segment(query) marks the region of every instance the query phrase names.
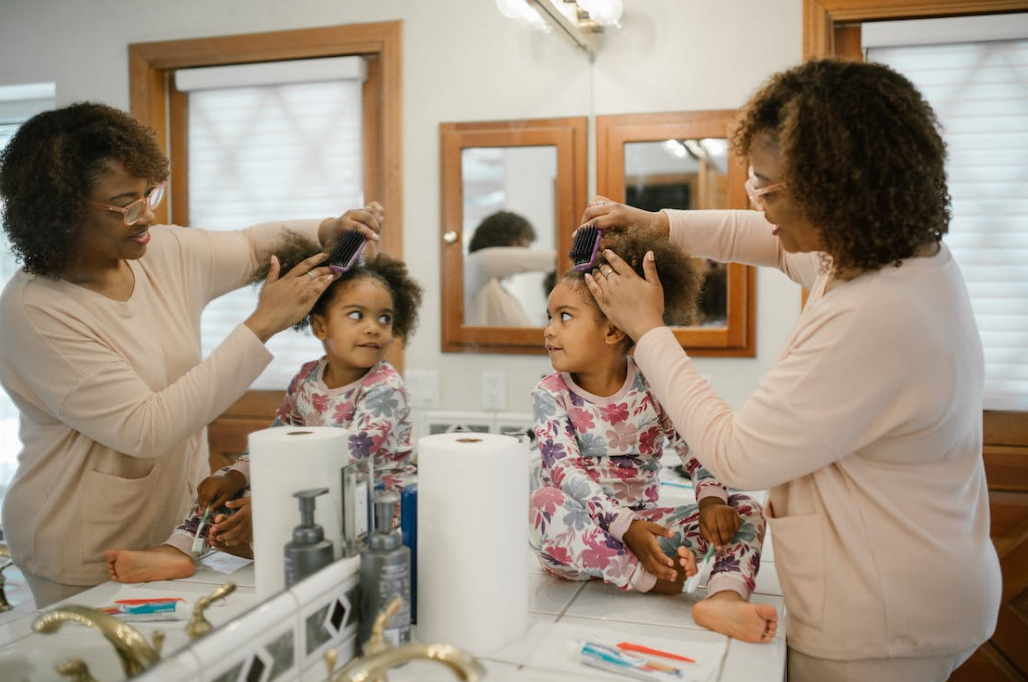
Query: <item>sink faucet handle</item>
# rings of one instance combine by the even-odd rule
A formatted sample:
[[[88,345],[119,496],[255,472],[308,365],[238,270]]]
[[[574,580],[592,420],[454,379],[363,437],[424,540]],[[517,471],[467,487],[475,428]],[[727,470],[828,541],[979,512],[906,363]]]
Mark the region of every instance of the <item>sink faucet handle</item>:
[[[158,658],[162,655],[162,651],[166,636],[165,632],[162,630],[155,630],[152,634],[151,638],[153,643],[154,650]]]
[[[74,682],[98,682],[92,675],[86,663],[80,659],[72,659],[55,667],[58,673],[69,678]]]
[[[234,591],[237,587],[234,582],[227,582],[219,587],[212,593],[199,599],[194,606],[192,618],[187,627],[187,635],[192,639],[196,639],[212,630],[213,626],[206,618],[204,614],[207,608],[215,601],[223,598]]]
[[[337,650],[333,648],[328,648],[324,654],[324,659],[328,674],[327,680],[332,681],[338,659],[338,654]]]
[[[386,607],[376,618],[373,624],[371,634],[363,646],[363,651],[365,655],[372,655],[383,652],[391,647],[391,643],[384,637],[383,633],[386,627],[393,617],[397,615],[403,606],[403,598],[400,596],[395,596]]]
[[[8,611],[12,608],[7,598],[4,590],[5,586],[5,577],[2,572],[13,564],[13,560],[8,557],[3,557],[0,561],[0,613]]]

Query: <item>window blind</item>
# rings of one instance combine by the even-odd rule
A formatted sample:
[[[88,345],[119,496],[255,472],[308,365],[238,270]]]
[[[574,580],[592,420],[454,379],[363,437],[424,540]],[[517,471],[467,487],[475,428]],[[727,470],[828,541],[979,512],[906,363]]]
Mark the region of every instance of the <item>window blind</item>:
[[[984,347],[986,367],[985,409],[1028,411],[1028,86],[1028,39],[868,48],[867,60],[889,65],[910,78],[937,112],[948,148],[947,175],[952,201],[953,217],[946,240],[964,274]]]
[[[189,93],[189,189],[191,226],[214,230],[236,230],[260,222],[286,219],[331,217],[363,204],[361,78],[339,80],[206,89]],[[324,355],[322,344],[308,334],[287,330],[276,335],[267,344],[276,359],[254,384],[254,389],[284,389],[303,363]],[[209,304],[202,317],[202,340],[204,357],[256,308],[258,289],[246,286]]]

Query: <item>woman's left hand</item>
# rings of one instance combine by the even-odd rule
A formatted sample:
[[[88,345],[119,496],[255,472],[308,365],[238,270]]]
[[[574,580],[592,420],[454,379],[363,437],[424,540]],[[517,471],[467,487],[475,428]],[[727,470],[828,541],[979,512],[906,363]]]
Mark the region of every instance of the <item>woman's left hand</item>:
[[[214,547],[220,549],[242,545],[252,542],[253,536],[251,497],[244,497],[227,501],[225,506],[236,510],[232,516],[219,515],[215,516],[215,523],[210,530],[209,537],[210,544]]]
[[[654,328],[664,326],[663,317],[664,303],[663,290],[656,271],[653,253],[647,252],[643,264],[645,279],[639,277],[628,263],[608,249],[603,252],[608,262],[600,270],[585,274],[585,281],[594,298],[607,318],[637,342],[647,332]]]
[[[737,512],[717,497],[707,497],[699,502],[699,522],[701,535],[720,552],[731,542],[741,523]]]

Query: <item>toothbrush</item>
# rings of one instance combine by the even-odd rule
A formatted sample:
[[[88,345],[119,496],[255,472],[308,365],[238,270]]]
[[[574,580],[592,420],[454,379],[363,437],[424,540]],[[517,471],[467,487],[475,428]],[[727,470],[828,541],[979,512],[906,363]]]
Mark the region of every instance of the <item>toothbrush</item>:
[[[207,521],[210,509],[210,505],[207,506],[199,522],[192,546],[192,551],[198,554],[203,551],[204,540],[201,534]]]
[[[697,588],[707,562],[715,555],[715,546],[710,544],[704,558],[698,564],[697,569],[697,573],[693,576],[687,579],[683,587],[683,593],[693,593]]]
[[[600,241],[603,234],[602,230],[592,225],[583,225],[576,231],[569,255],[574,271],[586,271],[595,267],[599,251]]]
[[[329,266],[332,271],[339,274],[347,272],[358,262],[367,242],[367,238],[358,231],[346,231],[336,241],[330,253]]]

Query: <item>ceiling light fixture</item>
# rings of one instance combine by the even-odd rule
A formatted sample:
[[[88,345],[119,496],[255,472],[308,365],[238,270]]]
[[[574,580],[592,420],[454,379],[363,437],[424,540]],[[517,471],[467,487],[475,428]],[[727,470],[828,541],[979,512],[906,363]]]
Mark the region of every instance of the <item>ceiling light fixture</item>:
[[[595,53],[597,46],[596,36],[607,26],[619,26],[623,8],[623,0],[495,0],[503,15],[515,19],[533,29],[549,32],[555,27],[576,46],[591,54]]]

